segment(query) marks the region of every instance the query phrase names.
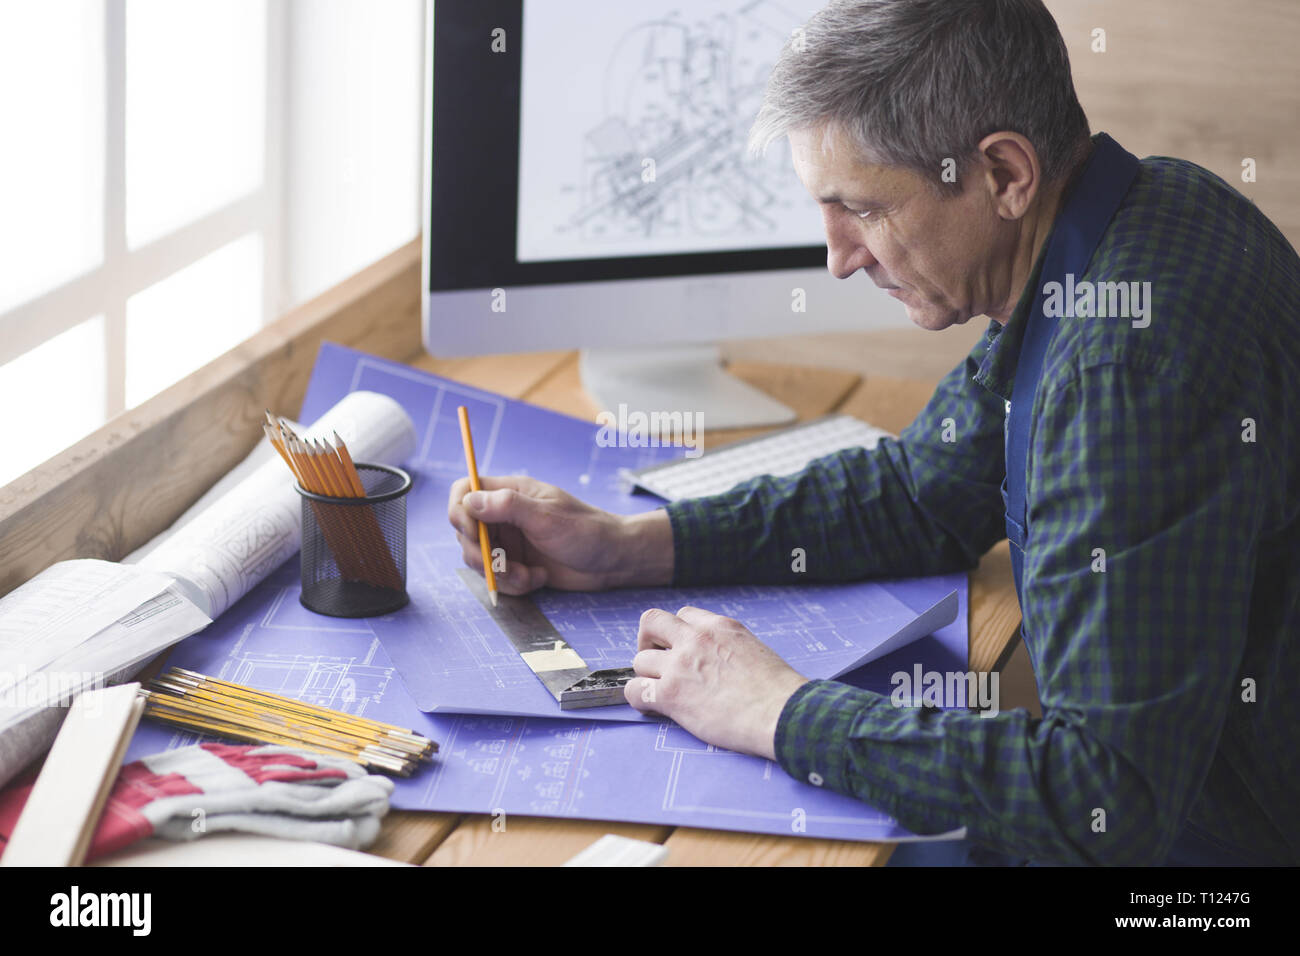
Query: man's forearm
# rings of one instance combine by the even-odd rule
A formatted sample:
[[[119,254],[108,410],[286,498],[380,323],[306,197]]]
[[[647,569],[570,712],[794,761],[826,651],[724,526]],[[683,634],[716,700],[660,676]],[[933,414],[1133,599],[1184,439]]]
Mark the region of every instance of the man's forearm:
[[[822,457],[795,475],[754,479],[715,497],[672,502],[667,508],[675,550],[674,583],[682,584],[764,583],[791,584],[812,580],[856,580],[869,577],[938,574],[971,567],[1005,532],[1000,487],[1004,475],[1003,406],[1000,399],[971,380],[983,349],[979,348],[940,382],[928,405],[897,440],[882,440],[874,449],[855,448]]]
[[[789,697],[778,721],[774,750],[778,762],[792,777],[860,799],[895,817],[903,826],[919,834],[937,834],[964,827],[971,841],[1043,863],[1149,865],[1162,861],[1184,804],[1114,746],[1092,732],[1088,721],[1071,714],[1050,712],[1037,721],[1021,708],[988,718],[964,709],[941,711],[894,705],[890,698],[833,681],[808,681]],[[1095,828],[1098,806],[1110,813],[1110,829]]]
[[[946,573],[973,566],[982,552],[994,542],[1001,524],[996,483],[964,480],[934,466],[924,450],[907,451],[899,442],[885,441],[875,449],[847,449],[818,460],[794,475],[754,479],[716,497],[676,501],[665,508],[672,523],[675,551],[674,584],[685,585],[748,583],[783,584]],[[940,513],[916,500],[918,489],[946,505]],[[924,460],[922,488],[908,467]]]
[[[674,568],[674,551],[672,527],[666,511],[661,508],[645,513],[623,517],[619,526],[619,542],[609,580],[609,587],[666,586],[672,583]]]

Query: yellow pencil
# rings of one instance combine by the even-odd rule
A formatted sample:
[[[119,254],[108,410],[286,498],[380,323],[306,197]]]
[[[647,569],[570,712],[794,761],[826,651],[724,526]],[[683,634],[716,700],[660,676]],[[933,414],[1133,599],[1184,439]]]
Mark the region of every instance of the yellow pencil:
[[[404,589],[404,581],[373,512],[366,507],[355,509],[313,499],[310,503],[328,548],[344,579],[395,590]],[[273,417],[268,409],[264,429],[268,439],[285,461],[304,491],[329,498],[366,498],[366,490],[349,452],[336,432],[334,446],[326,439],[305,439],[299,436],[284,419]]]
[[[341,438],[336,430],[333,434],[334,440],[334,450],[344,467],[344,472],[348,479],[354,495],[358,497],[365,497],[365,489],[361,482],[350,454],[342,438]]]
[[[206,686],[218,689],[227,694],[252,700],[261,700],[283,709],[328,713],[334,718],[378,729],[390,734],[418,742],[427,741],[422,735],[417,734],[411,729],[339,711],[330,710],[319,705],[306,703],[296,698],[251,687],[183,668],[173,666],[163,676],[167,679],[192,683],[195,687]]]
[[[458,406],[458,415],[472,491],[481,491],[467,409],[466,406]],[[498,590],[491,559],[491,550],[487,527],[483,522],[478,521],[478,530],[487,588],[492,605],[496,607],[498,603]]]

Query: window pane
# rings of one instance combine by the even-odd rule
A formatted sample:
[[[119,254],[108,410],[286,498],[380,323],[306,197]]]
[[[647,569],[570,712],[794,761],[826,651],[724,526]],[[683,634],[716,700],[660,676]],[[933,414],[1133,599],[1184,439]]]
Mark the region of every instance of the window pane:
[[[264,0],[129,0],[126,6],[126,226],[128,247],[137,247],[256,189],[262,183],[266,87],[266,13]]]
[[[103,30],[102,4],[71,0],[0,5],[0,180],[0,312],[96,266],[102,259],[104,164],[105,160]]]
[[[226,245],[127,300],[125,385],[127,407],[134,407],[252,335],[262,325],[262,242],[260,234],[251,234]]]
[[[285,181],[287,242],[290,249],[288,302],[299,303],[330,287],[417,235],[420,228],[420,186],[422,157],[423,5],[419,0],[386,0],[382,3],[337,0],[311,3],[310,14],[294,19],[294,54],[287,64],[289,88],[297,94],[292,103],[292,123],[286,127],[289,154],[295,160]]]
[[[105,420],[104,323],[101,315],[77,325],[0,367],[0,408],[6,409],[3,447],[5,452],[0,457],[0,486],[7,483],[99,428]]]

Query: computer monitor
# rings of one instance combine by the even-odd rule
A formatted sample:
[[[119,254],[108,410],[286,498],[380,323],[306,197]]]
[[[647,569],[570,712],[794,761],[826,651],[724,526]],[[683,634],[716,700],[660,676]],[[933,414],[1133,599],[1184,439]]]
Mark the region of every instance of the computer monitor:
[[[722,371],[715,343],[729,339],[908,325],[901,306],[861,277],[840,282],[829,275],[820,212],[795,175],[784,140],[754,159],[745,146],[772,64],[786,40],[821,4],[821,0],[430,0],[428,9],[423,321],[425,348],[439,357],[581,347],[583,382],[602,408],[695,413],[708,429],[767,424],[793,420],[793,412]]]

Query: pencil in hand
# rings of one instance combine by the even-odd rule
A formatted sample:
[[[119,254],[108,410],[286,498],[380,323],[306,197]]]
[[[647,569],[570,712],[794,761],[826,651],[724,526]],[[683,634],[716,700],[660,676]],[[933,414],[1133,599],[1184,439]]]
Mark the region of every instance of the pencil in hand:
[[[459,406],[457,410],[465,453],[468,472],[472,491],[482,491],[476,465],[476,461],[467,410],[466,406]],[[478,530],[486,583],[489,597],[494,608],[498,605],[498,589],[492,565],[490,543],[487,528],[483,521],[478,521]]]

